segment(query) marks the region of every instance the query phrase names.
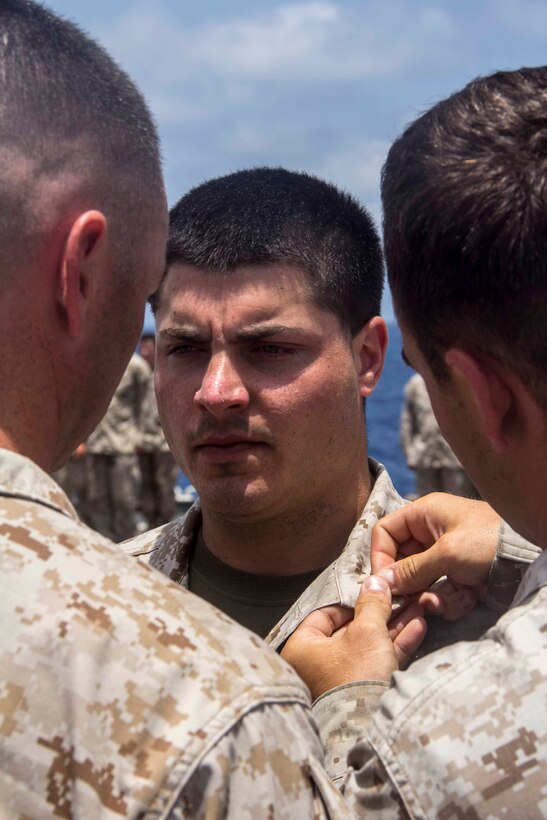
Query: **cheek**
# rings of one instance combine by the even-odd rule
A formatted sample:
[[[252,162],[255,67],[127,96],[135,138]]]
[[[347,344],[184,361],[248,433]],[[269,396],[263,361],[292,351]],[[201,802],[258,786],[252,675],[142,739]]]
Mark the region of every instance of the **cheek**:
[[[169,378],[163,378],[156,368],[155,375],[155,387],[158,410],[163,429],[170,441],[179,440],[181,435],[181,431],[185,429],[189,415],[189,407],[184,402],[181,395],[181,391],[176,389],[177,384],[171,384]]]
[[[360,423],[362,404],[354,371],[340,373],[333,377],[334,366],[327,371],[311,372],[296,381],[277,390],[262,394],[262,403],[264,408],[268,407],[271,417],[278,421],[280,434],[295,435],[300,433],[304,440],[313,442],[316,436],[322,436],[325,431],[333,433],[335,429],[353,427],[358,417]]]
[[[168,362],[163,361],[156,363],[154,374],[155,388],[158,402],[158,406],[162,406],[168,409],[184,406],[188,407],[192,405],[195,392],[195,387],[188,378],[182,378],[174,369],[170,367]]]

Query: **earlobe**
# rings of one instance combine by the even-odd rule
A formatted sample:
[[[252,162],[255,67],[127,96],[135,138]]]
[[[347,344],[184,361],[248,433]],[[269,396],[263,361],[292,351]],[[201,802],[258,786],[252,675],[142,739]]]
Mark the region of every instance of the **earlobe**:
[[[374,390],[380,378],[384,364],[388,338],[388,333],[385,321],[382,317],[376,316],[368,322],[354,338],[352,343],[355,364],[358,374],[361,396],[368,397]]]
[[[61,257],[58,277],[57,300],[65,321],[69,334],[74,337],[80,335],[88,304],[94,288],[96,274],[106,253],[107,233],[107,223],[104,214],[98,211],[87,211],[79,216],[71,225]]]
[[[454,348],[447,351],[444,358],[447,365],[452,369],[454,379],[461,381],[471,396],[477,411],[477,418],[481,420],[484,432],[496,452],[501,454],[507,448],[507,425],[513,406],[513,393],[510,386],[503,376],[491,362],[481,360],[461,349]]]

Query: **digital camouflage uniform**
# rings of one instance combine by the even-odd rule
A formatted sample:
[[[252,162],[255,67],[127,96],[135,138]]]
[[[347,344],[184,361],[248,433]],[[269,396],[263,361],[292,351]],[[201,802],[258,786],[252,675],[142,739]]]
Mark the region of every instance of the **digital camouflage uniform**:
[[[348,782],[347,800],[358,811],[374,806],[373,816],[385,818],[410,817],[422,820],[433,818],[546,818],[547,810],[547,553],[543,553],[527,572],[511,608],[480,641],[459,643],[418,661],[408,672],[394,674],[390,691],[384,695],[364,737],[350,750],[349,763],[357,771]],[[341,783],[350,775],[338,759],[348,745],[348,733],[341,740],[340,727],[371,698],[365,685],[355,684],[322,696],[314,708],[329,755],[328,768],[339,768]],[[518,542],[518,536],[509,534],[508,541]]]
[[[436,491],[443,491],[466,497],[477,497],[477,493],[456,456],[442,435],[435,417],[423,379],[418,373],[410,378],[404,389],[404,402],[401,414],[400,429],[401,445],[409,468],[415,471],[417,494],[421,496]]]
[[[501,527],[499,543],[488,586],[488,606],[480,604],[466,618],[456,622],[428,618],[428,634],[419,655],[444,647],[414,663],[407,672],[394,674],[391,691],[388,684],[366,681],[339,687],[319,698],[312,707],[326,753],[326,769],[340,787],[356,816],[390,818],[500,817],[503,806],[510,807],[509,817],[538,817],[546,815],[547,806],[537,808],[547,784],[545,719],[547,703],[545,638],[545,591],[540,594],[543,605],[541,622],[537,601],[528,608],[512,609],[495,622],[507,610],[524,575],[522,590],[541,566],[538,547],[523,540],[505,525]],[[363,578],[370,572],[370,531],[379,518],[404,503],[394,489],[385,468],[370,460],[374,483],[370,498],[340,557],[315,580],[266,639],[273,646],[279,648],[306,615],[319,606],[338,602],[353,607]],[[184,585],[188,584],[188,558],[193,538],[202,521],[198,502],[184,519],[121,545]],[[534,713],[541,709],[539,732],[535,736],[529,729],[535,725]],[[474,640],[493,624],[486,638]],[[453,643],[465,637],[470,643]]]
[[[129,538],[137,532],[136,513],[140,484],[140,473],[138,454],[142,439],[143,408],[151,379],[150,368],[142,357],[135,354],[131,359],[103,419],[86,441],[87,452],[86,457],[87,497],[85,520],[94,529],[116,542]]]
[[[405,503],[396,491],[384,466],[369,458],[369,465],[374,484],[362,514],[351,533],[339,557],[325,569],[305,591],[269,633],[265,640],[278,650],[307,615],[317,608],[333,604],[354,607],[363,579],[370,574],[370,545],[372,528],[382,516],[399,508]],[[188,569],[191,548],[201,524],[201,508],[198,500],[183,519],[132,539],[120,546],[124,551],[135,556],[167,575],[170,579],[187,588],[189,580]],[[491,605],[496,601],[507,598],[505,577],[502,569],[496,569],[492,574],[488,604],[479,604],[463,619],[451,622],[438,618],[430,618],[427,636],[418,653],[418,657],[458,640],[470,640],[480,637],[496,620],[500,609]],[[517,584],[511,575],[508,606]],[[529,559],[536,558],[537,552]]]
[[[71,817],[235,818],[338,818],[350,816],[323,769],[323,751],[308,711],[308,690],[287,665],[258,639],[210,606],[140,563],[131,561],[114,545],[80,523],[68,499],[52,479],[24,457],[0,449],[1,612],[0,661],[0,816],[6,818]]]
[[[153,382],[151,377],[144,401],[142,417],[142,436],[139,455],[141,478],[141,507],[150,529],[171,521],[176,512],[174,490],[178,469],[165,438],[160,421]]]

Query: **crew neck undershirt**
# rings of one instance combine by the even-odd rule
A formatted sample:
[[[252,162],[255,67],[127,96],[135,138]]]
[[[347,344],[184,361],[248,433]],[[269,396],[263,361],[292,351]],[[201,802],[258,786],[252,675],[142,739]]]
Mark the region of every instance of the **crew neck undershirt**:
[[[189,573],[189,590],[207,601],[228,615],[237,622],[264,638],[324,568],[296,575],[280,576],[253,574],[233,568],[216,557],[207,547],[202,537],[202,532],[200,527],[190,558]]]

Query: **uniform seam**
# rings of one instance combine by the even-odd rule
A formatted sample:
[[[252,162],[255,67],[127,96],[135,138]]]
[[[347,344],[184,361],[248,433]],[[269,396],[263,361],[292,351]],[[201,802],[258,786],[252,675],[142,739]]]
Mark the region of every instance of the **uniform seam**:
[[[180,758],[181,753],[187,751],[187,747],[180,749],[176,759],[157,788],[153,801],[149,805],[147,810],[161,810],[160,818],[166,818],[176,805],[185,786],[196,772],[203,760],[222,739],[226,736],[251,713],[266,706],[297,704],[309,710],[309,702],[305,694],[294,688],[292,692],[288,691],[286,686],[278,688],[285,694],[277,694],[275,685],[264,690],[259,687],[253,686],[246,689],[235,699],[224,705],[214,713],[202,729],[206,730],[216,721],[221,721],[222,724],[205,743],[199,755],[194,755],[191,763],[184,772],[178,775],[176,769],[184,765]],[[165,807],[161,809],[158,805],[161,791],[164,787],[168,788],[168,782],[172,777],[178,781]],[[228,711],[237,713],[226,715],[226,721],[222,719],[223,713]],[[253,701],[248,702],[250,695]]]

